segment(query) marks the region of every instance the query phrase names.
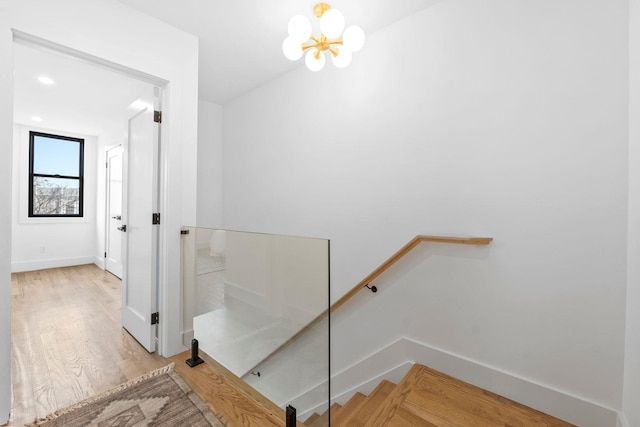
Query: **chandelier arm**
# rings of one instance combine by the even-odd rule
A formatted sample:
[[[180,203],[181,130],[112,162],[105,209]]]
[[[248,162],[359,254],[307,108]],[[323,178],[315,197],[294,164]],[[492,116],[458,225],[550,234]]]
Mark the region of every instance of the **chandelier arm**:
[[[302,51],[304,52],[312,48],[316,47],[316,44],[302,44]]]

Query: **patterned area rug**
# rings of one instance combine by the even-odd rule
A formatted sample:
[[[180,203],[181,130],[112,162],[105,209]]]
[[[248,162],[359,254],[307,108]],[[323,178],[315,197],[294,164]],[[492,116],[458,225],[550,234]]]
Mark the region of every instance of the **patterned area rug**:
[[[178,426],[191,427],[224,427],[223,423],[219,421],[206,405],[173,370],[173,364],[119,386],[112,390],[74,405],[69,408],[57,411],[44,419],[36,421],[33,426],[55,427],[60,426],[133,427],[159,426],[172,427]]]

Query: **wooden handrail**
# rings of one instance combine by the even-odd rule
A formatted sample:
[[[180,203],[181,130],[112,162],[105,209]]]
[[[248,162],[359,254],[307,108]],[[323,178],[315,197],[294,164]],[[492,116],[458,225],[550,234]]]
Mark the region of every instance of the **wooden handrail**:
[[[329,310],[325,310],[294,335],[277,348],[251,369],[247,371],[247,374],[255,370],[260,366],[272,359],[279,352],[308,331],[326,317],[329,311],[333,312],[345,303],[366,286],[397,262],[415,247],[422,242],[451,243],[455,244],[478,245],[487,245],[494,239],[489,237],[469,237],[467,238],[457,237],[418,235],[410,241],[360,282],[332,305]]]
[[[431,242],[476,245],[488,245],[494,238],[482,237],[471,237],[467,238],[455,237],[438,236],[418,235],[405,245],[359,283],[331,306],[331,313],[341,306],[366,286],[378,277],[408,253],[422,242]]]

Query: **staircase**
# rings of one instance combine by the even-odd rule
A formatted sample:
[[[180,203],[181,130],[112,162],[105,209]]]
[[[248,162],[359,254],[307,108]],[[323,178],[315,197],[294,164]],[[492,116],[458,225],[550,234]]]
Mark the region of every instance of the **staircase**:
[[[571,427],[573,425],[493,393],[454,378],[424,366],[415,364],[397,385],[385,380],[380,383],[368,396],[358,393],[342,406],[334,403],[331,407],[331,426],[336,427],[412,426],[435,427],[461,427],[466,426],[481,427],[498,426],[511,427],[528,426]],[[311,415],[303,424],[307,427],[324,427],[328,425],[328,413]]]

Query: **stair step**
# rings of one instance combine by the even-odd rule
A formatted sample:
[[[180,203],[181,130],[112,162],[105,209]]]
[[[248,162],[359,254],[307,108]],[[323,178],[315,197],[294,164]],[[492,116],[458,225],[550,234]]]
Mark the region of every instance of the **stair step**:
[[[329,426],[329,412],[328,410],[310,422],[308,420],[304,423],[306,427],[325,427]],[[341,405],[337,403],[331,404],[331,411],[332,417],[340,411]]]
[[[334,425],[337,427],[348,426],[363,426],[369,419],[375,410],[380,407],[391,392],[395,389],[396,385],[390,381],[384,380],[369,394],[369,396],[362,402],[347,416]]]
[[[363,427],[390,426],[432,426],[445,427],[462,426],[487,427],[495,425],[568,427],[573,425],[495,394],[421,365],[414,365],[390,394],[384,403],[377,408]]]
[[[314,413],[304,422],[305,426],[309,426],[317,419],[321,416],[319,413]]]
[[[343,424],[345,419],[346,419],[353,415],[355,410],[361,403],[367,399],[367,396],[358,392],[350,398],[335,415],[332,411],[331,421],[332,426],[339,426]]]

